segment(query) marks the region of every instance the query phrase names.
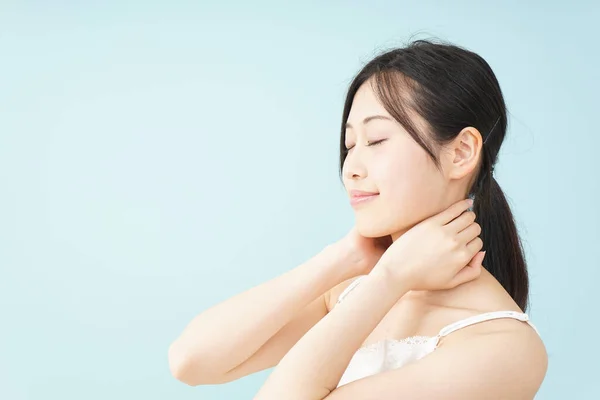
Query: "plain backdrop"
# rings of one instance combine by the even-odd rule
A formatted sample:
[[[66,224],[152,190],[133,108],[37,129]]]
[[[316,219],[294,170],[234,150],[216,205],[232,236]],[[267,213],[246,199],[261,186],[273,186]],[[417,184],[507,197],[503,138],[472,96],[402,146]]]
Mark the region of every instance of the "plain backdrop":
[[[600,399],[597,374],[599,207],[600,179],[597,175],[600,52],[599,3],[590,1],[409,1],[247,2],[116,1],[96,2],[54,1],[0,1],[0,399],[250,399],[272,370],[267,370],[226,385],[188,387],[168,374],[167,348],[194,315],[226,298],[290,270],[345,234],[353,223],[353,215],[338,177],[338,141],[343,101],[350,80],[363,64],[382,51],[405,44],[410,38],[437,38],[459,44],[484,56],[497,75],[510,112],[508,134],[496,168],[498,180],[510,199],[524,243],[531,276],[531,317],[543,336],[549,355],[549,373],[536,399]]]

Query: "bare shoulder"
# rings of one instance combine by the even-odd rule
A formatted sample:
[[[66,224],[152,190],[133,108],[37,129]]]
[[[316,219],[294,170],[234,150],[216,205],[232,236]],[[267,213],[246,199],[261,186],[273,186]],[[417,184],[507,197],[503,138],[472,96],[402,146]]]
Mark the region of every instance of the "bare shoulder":
[[[526,322],[513,318],[497,318],[499,319],[486,320],[459,329],[442,338],[436,351],[459,357],[461,361],[475,365],[482,361],[481,368],[486,368],[491,376],[496,376],[499,382],[517,381],[524,388],[528,388],[534,394],[542,384],[548,369],[548,355],[543,339],[533,326],[535,321]],[[511,297],[490,274],[478,282],[473,282],[470,287],[466,285],[452,300],[452,306],[461,311],[474,316],[485,312],[508,311],[523,312]],[[443,325],[462,319],[451,312],[452,318],[444,317]],[[448,315],[448,309],[442,307],[440,315]]]
[[[548,355],[543,340],[533,327],[527,323],[514,319],[506,318],[488,321],[463,328],[443,338],[437,351],[456,351],[463,355],[462,360],[486,359],[493,360],[493,367],[499,381],[519,383],[521,387],[535,393],[542,384],[548,369]]]
[[[327,312],[331,311],[337,302],[340,296],[348,287],[352,282],[361,277],[362,276],[356,276],[349,279],[343,281],[332,288],[328,292],[326,296]]]

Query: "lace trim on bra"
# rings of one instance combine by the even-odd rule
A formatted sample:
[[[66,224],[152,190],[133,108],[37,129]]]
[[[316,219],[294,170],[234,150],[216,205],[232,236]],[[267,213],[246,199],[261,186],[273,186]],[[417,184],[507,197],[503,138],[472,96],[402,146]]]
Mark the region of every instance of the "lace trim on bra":
[[[438,336],[427,336],[415,335],[417,336],[412,336],[401,339],[386,338],[361,346],[357,351],[372,351],[376,350],[381,346],[386,343],[388,343],[392,346],[415,346],[422,345],[426,344],[435,339],[438,339]]]

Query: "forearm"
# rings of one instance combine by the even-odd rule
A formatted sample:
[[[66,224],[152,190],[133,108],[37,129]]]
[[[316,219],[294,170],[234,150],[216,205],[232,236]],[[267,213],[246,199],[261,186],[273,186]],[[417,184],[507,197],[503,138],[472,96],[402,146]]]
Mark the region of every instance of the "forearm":
[[[266,342],[308,304],[334,286],[346,279],[350,278],[348,261],[338,247],[328,246],[312,258],[295,268],[275,278],[250,289],[231,298],[205,311],[194,318],[181,335],[170,347],[169,352],[170,363],[184,380],[193,381],[193,376],[222,374],[238,366],[250,357]]]
[[[391,279],[385,269],[376,266],[366,279],[324,318],[307,333],[303,337],[285,356],[270,376],[255,398],[257,400],[289,399],[318,400],[326,398],[335,388],[355,352],[397,301],[410,290],[407,284],[398,284],[396,279]]]

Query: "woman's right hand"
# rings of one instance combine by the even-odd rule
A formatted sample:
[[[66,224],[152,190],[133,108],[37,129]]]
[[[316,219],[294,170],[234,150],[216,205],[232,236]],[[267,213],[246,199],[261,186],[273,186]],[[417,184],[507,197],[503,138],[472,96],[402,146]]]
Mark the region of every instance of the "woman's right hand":
[[[342,239],[335,243],[339,250],[343,252],[348,258],[351,261],[347,267],[351,276],[365,275],[369,273],[377,263],[383,254],[392,243],[392,239],[389,235],[381,238],[368,238],[360,235],[354,226]]]
[[[484,253],[482,252],[483,242],[479,236],[481,232],[481,227],[476,221],[476,213],[466,210],[472,206],[472,200],[466,199],[457,202],[441,212],[422,221],[411,228],[389,247],[375,269],[385,271],[385,276],[399,283],[410,286],[410,290],[446,290],[478,278],[481,272]]]

